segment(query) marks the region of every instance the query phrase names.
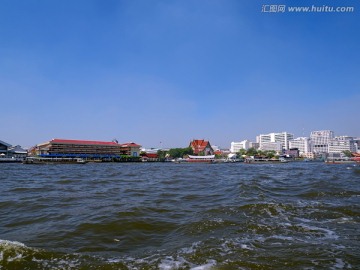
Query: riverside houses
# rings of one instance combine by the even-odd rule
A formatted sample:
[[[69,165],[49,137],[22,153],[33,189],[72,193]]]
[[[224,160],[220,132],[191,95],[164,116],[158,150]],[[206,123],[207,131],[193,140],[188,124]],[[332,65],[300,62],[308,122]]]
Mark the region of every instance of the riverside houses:
[[[98,159],[119,158],[123,155],[134,157],[138,157],[140,153],[140,145],[132,142],[130,143],[120,144],[115,141],[108,142],[106,141],[96,141],[80,140],[58,139],[52,139],[50,141],[36,145],[35,147],[31,149],[31,154],[46,157],[79,157],[89,159]]]
[[[8,155],[8,151],[11,146],[11,145],[5,142],[0,140],[0,156],[6,156]]]

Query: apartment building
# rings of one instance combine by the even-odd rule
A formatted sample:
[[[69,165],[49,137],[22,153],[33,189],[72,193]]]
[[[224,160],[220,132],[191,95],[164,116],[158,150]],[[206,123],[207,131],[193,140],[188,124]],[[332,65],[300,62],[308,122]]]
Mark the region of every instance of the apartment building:
[[[284,150],[282,149],[288,150],[289,148],[289,141],[294,139],[294,135],[290,133],[286,132],[282,132],[280,133],[276,133],[262,134],[258,136],[257,137],[257,142],[259,143],[261,151],[262,150],[270,150],[281,149],[276,151]]]
[[[338,136],[329,141],[328,148],[328,153],[341,153],[345,151],[356,152],[357,150],[357,145],[355,142],[354,138],[349,136]]]
[[[312,131],[310,135],[310,138],[312,150],[315,153],[328,153],[329,151],[329,144],[332,139],[334,139],[334,132],[329,130],[322,130],[320,131]]]
[[[250,148],[250,141],[246,140],[244,140],[240,142],[231,142],[230,152],[232,153],[236,153],[240,151],[240,149],[244,149],[246,150]]]
[[[311,151],[311,147],[310,138],[306,137],[299,137],[295,139],[289,141],[289,147],[290,149],[297,148],[299,151],[299,155],[302,156],[306,153],[312,152]]]

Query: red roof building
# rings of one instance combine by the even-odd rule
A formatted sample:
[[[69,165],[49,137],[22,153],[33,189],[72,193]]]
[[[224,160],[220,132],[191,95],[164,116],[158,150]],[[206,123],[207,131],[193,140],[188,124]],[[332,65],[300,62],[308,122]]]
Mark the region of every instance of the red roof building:
[[[136,157],[140,155],[140,148],[141,146],[132,142],[131,143],[119,144],[114,141],[109,142],[107,141],[100,141],[80,140],[58,139],[53,139],[49,141],[41,144],[38,144],[35,148],[35,153],[38,155],[97,155],[110,155],[114,156],[125,155],[134,156]]]
[[[191,147],[193,151],[194,155],[213,155],[214,153],[214,151],[209,142],[210,141],[200,140],[193,140],[192,142],[191,140],[189,147]]]

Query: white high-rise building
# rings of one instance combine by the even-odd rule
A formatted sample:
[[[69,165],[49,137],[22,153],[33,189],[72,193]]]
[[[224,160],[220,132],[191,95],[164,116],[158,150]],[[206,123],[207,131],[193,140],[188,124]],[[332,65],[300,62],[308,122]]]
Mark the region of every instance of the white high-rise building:
[[[304,137],[300,137],[289,141],[289,149],[296,148],[299,150],[299,153],[301,156],[312,151],[311,150],[310,138]]]
[[[359,153],[360,153],[360,138],[358,137],[359,138],[355,138],[354,140],[356,148],[356,152]]]
[[[235,153],[239,152],[240,149],[244,149],[246,150],[250,148],[250,141],[246,140],[239,142],[231,142],[231,146],[230,151],[231,153]]]
[[[312,151],[316,153],[328,153],[329,151],[329,143],[334,137],[334,132],[329,130],[324,130],[320,131],[312,131],[310,135],[310,136]]]
[[[280,150],[283,149],[288,150],[289,148],[289,141],[293,139],[294,135],[287,132],[283,132],[281,133],[276,133],[262,134],[258,136],[257,135],[257,140],[259,143],[261,151],[262,150],[274,150],[274,148],[278,149],[280,148]],[[277,144],[273,144],[276,143],[280,143],[281,147]]]
[[[353,137],[347,136],[338,136],[331,140],[330,139],[328,151],[330,153],[341,153],[345,151],[356,152],[357,150],[357,146]]]

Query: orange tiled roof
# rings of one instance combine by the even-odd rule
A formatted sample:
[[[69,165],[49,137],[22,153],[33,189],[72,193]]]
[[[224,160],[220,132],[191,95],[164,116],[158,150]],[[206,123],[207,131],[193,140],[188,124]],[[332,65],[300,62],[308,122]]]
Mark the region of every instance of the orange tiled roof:
[[[191,143],[191,147],[196,151],[203,151],[209,143],[209,141],[201,140],[193,140]]]

